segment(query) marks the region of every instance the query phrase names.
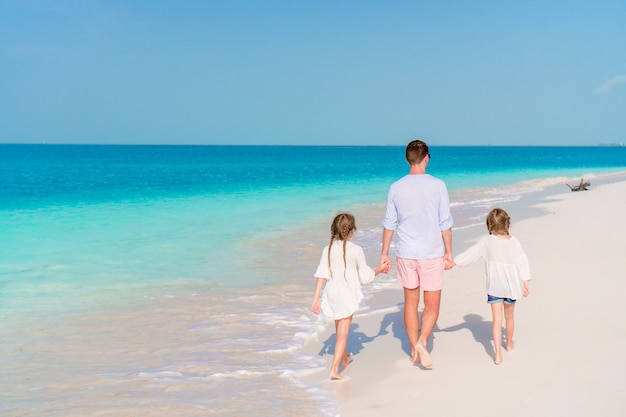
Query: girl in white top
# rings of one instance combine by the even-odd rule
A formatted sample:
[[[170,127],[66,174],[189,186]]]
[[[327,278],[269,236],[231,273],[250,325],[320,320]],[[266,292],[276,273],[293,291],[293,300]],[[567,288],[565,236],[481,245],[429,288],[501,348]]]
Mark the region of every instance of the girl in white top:
[[[494,208],[487,215],[486,222],[489,235],[485,236],[469,249],[454,258],[454,265],[465,266],[473,263],[481,257],[485,262],[488,302],[491,306],[493,319],[492,332],[495,348],[495,364],[499,365],[502,361],[502,315],[504,311],[506,326],[506,350],[511,351],[514,346],[513,334],[514,330],[514,308],[516,300],[529,294],[530,269],[528,259],[518,239],[509,234],[510,218],[505,210],[498,208]]]
[[[315,290],[311,309],[316,315],[321,311],[327,317],[335,320],[336,342],[334,350],[334,356],[330,376],[332,381],[341,379],[339,366],[346,367],[351,360],[351,356],[346,353],[347,340],[353,315],[363,298],[361,285],[372,281],[375,275],[384,272],[388,272],[390,266],[389,262],[382,264],[374,271],[367,265],[365,256],[361,247],[349,241],[356,230],[355,219],[350,213],[340,213],[334,219],[331,225],[331,233],[330,244],[324,248],[319,265],[315,274],[316,280]]]

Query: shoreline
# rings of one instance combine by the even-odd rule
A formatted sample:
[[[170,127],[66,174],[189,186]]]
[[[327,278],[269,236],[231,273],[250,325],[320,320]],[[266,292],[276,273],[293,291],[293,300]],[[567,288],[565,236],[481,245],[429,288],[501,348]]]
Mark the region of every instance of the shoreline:
[[[626,238],[621,231],[626,230],[625,201],[619,197],[626,194],[626,177],[622,173],[593,179],[588,192],[571,192],[563,185],[551,186],[540,192],[501,205],[512,217],[511,233],[520,239],[529,257],[533,276],[530,297],[519,302],[516,311],[516,348],[512,353],[504,352],[504,363],[494,366],[491,338],[491,313],[485,301],[484,272],[480,262],[468,267],[458,267],[446,272],[439,319],[428,347],[434,362],[432,371],[411,364],[402,315],[402,288],[395,282],[366,299],[367,308],[356,313],[348,342],[348,350],[354,354],[355,360],[344,372],[346,381],[332,382],[327,380],[328,367],[333,354],[320,355],[320,345],[334,344],[334,327],[328,324],[316,341],[309,341],[302,350],[321,359],[323,371],[302,378],[306,384],[326,390],[340,403],[339,414],[344,417],[363,416],[402,416],[409,410],[442,415],[498,415],[506,408],[515,416],[537,415],[580,416],[595,414],[620,416],[626,406],[626,400],[621,392],[619,375],[626,370],[626,363],[621,352],[625,349],[626,311],[618,297],[626,288],[623,279],[626,269],[621,261]],[[486,232],[483,225],[453,231],[453,253],[458,254]],[[589,279],[602,281],[602,293],[593,295]],[[592,337],[581,344],[579,337],[588,335]]]
[[[154,284],[115,295],[116,288],[109,288],[96,307],[53,313],[41,303],[36,306],[48,314],[16,314],[21,311],[14,308],[10,326],[3,326],[4,340],[17,340],[18,344],[6,343],[1,352],[7,363],[2,387],[7,394],[7,402],[0,410],[16,414],[80,416],[93,411],[126,417],[129,412],[155,414],[184,412],[188,415],[206,415],[206,409],[222,410],[222,415],[265,415],[279,409],[286,415],[335,416],[338,409],[349,417],[353,406],[346,402],[345,395],[361,396],[365,390],[374,389],[373,382],[395,375],[389,367],[375,368],[393,358],[402,366],[406,365],[408,354],[402,340],[401,306],[402,296],[393,275],[379,277],[366,293],[365,307],[356,316],[352,350],[355,354],[351,384],[330,385],[322,379],[328,374],[320,350],[333,348],[320,329],[329,327],[308,312],[314,281],[312,277],[321,249],[328,240],[328,222],[334,213],[329,211],[306,221],[295,229],[288,228],[241,242],[239,249],[264,248],[263,256],[255,253],[249,258],[261,279],[256,286],[217,289],[187,280],[174,282],[170,285]],[[378,263],[383,203],[351,205],[359,226],[358,244],[364,243],[370,264]],[[439,332],[431,345],[437,372],[446,362],[439,353],[449,345]],[[505,190],[521,190],[522,199],[508,202],[507,208],[519,203],[523,207],[542,193],[527,193],[528,187],[513,184]],[[468,295],[480,299],[471,309],[483,307],[482,272],[476,280],[458,280],[478,290]],[[482,228],[468,227],[455,234],[455,245],[461,242],[461,236],[482,233]],[[450,308],[459,300],[446,293],[445,308]],[[555,186],[559,193],[575,194],[559,183]],[[384,345],[373,358],[367,359],[379,342]],[[439,324],[451,327],[460,323],[446,319]],[[512,213],[515,228],[520,214],[529,210]],[[467,329],[448,333],[454,340]],[[591,194],[601,179],[592,177]],[[64,399],[64,410],[57,409],[59,397]],[[278,274],[287,277],[287,281],[274,279]],[[348,387],[348,392],[331,392]],[[416,369],[411,368],[409,376],[414,377]],[[135,403],[140,395],[144,404]],[[367,377],[358,376],[362,369]],[[366,399],[377,398],[367,393]],[[182,401],[177,393],[185,393]]]

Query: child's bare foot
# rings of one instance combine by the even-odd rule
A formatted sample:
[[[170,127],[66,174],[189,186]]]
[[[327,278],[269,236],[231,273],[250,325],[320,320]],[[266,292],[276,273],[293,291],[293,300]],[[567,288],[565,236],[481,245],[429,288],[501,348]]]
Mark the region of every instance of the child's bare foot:
[[[342,368],[344,368],[344,369],[352,362],[354,357],[352,353],[348,354],[345,354],[342,359]]]
[[[513,340],[509,341],[511,342],[507,341],[506,345],[506,349],[508,353],[509,352],[513,350],[515,344]]]
[[[415,346],[415,350],[417,355],[417,362],[416,362],[414,357],[414,363],[419,363],[420,359],[422,366],[429,369],[432,368],[432,361],[427,350],[425,346],[418,342]]]
[[[497,352],[495,357],[494,364],[496,365],[500,365],[502,362],[502,356],[501,352]]]
[[[342,376],[337,373],[331,373],[330,375],[330,379],[334,381],[336,380],[340,380],[345,379]]]

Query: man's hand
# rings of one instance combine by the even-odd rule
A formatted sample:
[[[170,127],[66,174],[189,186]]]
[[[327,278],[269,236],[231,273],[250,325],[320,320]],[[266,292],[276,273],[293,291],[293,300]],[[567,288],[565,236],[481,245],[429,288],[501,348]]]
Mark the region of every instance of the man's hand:
[[[381,259],[379,264],[379,268],[385,268],[384,272],[387,273],[392,266],[392,264],[388,256],[389,255],[381,255]]]
[[[445,259],[444,260],[444,270],[451,270],[456,264],[454,261],[450,262],[449,260]]]
[[[445,254],[444,255],[444,270],[449,270],[453,268],[456,265],[452,257],[452,255],[451,253],[447,253]]]

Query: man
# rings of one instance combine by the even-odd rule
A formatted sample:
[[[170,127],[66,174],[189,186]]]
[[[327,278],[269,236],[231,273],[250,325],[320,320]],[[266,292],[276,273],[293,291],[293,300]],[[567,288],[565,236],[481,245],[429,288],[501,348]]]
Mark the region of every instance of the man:
[[[406,159],[410,166],[410,173],[393,183],[389,190],[385,216],[383,222],[384,229],[383,234],[381,264],[389,261],[389,247],[396,231],[396,256],[399,283],[404,286],[404,318],[407,335],[412,348],[412,359],[414,363],[420,363],[427,368],[433,367],[426,345],[438,318],[444,269],[450,269],[453,264],[452,249],[452,218],[450,212],[448,192],[444,182],[426,173],[427,166],[431,158],[427,144],[420,140],[414,140],[406,146]],[[420,299],[420,286],[424,295],[424,310],[422,314],[421,333],[419,331],[418,307]]]

